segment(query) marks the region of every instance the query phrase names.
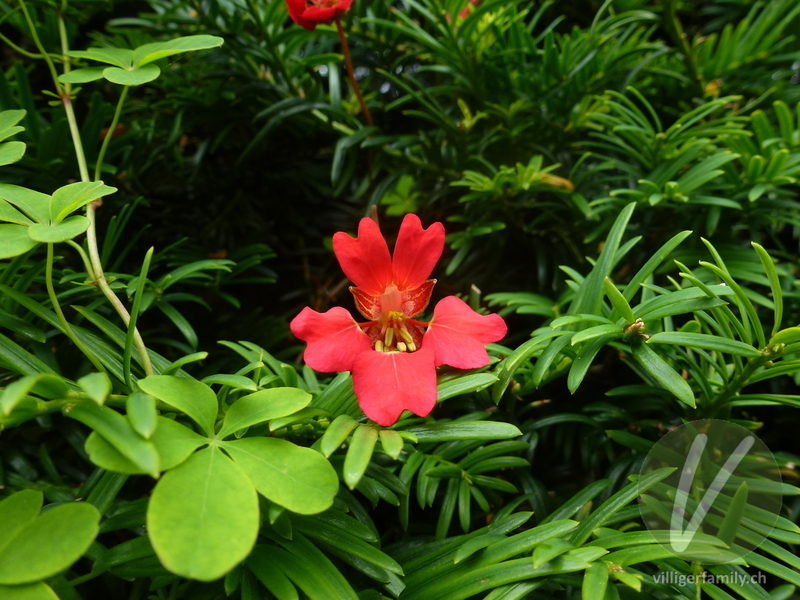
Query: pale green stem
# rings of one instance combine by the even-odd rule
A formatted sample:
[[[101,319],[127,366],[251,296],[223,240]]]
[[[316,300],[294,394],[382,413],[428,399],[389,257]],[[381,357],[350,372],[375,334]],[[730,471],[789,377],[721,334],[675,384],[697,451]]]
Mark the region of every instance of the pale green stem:
[[[52,77],[54,81],[56,89],[60,96],[62,93],[61,85],[58,81],[58,75],[54,64],[50,58],[49,54],[45,50],[38,36],[36,29],[25,4],[24,0],[20,0],[20,5],[25,16],[26,21],[29,27],[32,37],[37,48],[46,62],[50,71]]]
[[[97,202],[92,202],[87,205],[86,215],[90,222],[86,233],[91,267],[87,272],[104,295],[112,305],[127,327],[130,322],[130,316],[124,305],[109,286],[105,278],[98,249],[95,213],[97,206]],[[86,162],[79,130],[70,98],[70,84],[65,84],[65,92],[61,94],[75,150],[82,181],[86,182],[90,181],[88,169]],[[134,334],[134,342],[140,355],[142,365],[147,375],[153,374],[152,364],[140,333],[136,330]],[[68,42],[66,29],[62,14],[58,19],[65,73],[69,72],[70,67],[68,49]],[[56,76],[54,80],[58,89],[60,85]],[[118,104],[118,111],[122,107]]]
[[[92,363],[98,371],[106,373],[106,370],[96,357],[87,349],[83,343],[74,332],[65,317],[57,298],[53,284],[53,263],[54,259],[53,244],[48,242],[47,247],[46,278],[46,285],[49,296],[54,309],[63,327],[65,333],[80,350]]]
[[[124,86],[116,107],[114,116],[105,136],[97,159],[94,177],[95,181],[100,180],[102,164],[108,146],[117,126],[123,105],[125,101],[129,88],[128,86]]]
[[[45,56],[41,54],[33,53],[29,52],[17,45],[8,38],[1,33],[0,34],[0,41],[2,41],[16,52],[26,57],[35,59],[39,59]],[[60,60],[60,57],[56,55],[50,54],[49,56],[56,59]]]
[[[83,247],[78,244],[72,240],[68,240],[67,243],[75,249],[79,254],[82,260],[88,276],[93,282],[96,278],[89,258],[83,248]]]
[[[105,278],[100,259],[96,235],[95,218],[96,207],[94,201],[87,206],[86,215],[90,222],[87,232],[87,239],[90,258],[95,274],[94,280],[96,284],[114,307],[127,328],[130,323],[130,316],[126,308],[110,287]],[[155,374],[145,345],[139,331],[134,330],[134,344],[137,348],[146,375]]]

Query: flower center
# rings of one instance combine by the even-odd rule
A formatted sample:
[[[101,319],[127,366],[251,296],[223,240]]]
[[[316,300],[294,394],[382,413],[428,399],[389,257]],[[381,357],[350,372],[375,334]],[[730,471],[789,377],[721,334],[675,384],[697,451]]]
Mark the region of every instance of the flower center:
[[[383,333],[383,339],[379,339],[374,342],[375,351],[384,352],[390,352],[394,351],[405,352],[413,352],[418,349],[405,323],[405,317],[403,313],[399,311],[389,311],[386,317],[386,324]]]
[[[340,0],[310,0],[310,3],[319,7],[324,8],[329,8],[336,4]]]

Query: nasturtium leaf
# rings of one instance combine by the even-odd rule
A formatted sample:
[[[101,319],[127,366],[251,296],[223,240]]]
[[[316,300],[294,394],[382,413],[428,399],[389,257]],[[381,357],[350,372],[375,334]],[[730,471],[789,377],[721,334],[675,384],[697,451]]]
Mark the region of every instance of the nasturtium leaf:
[[[85,450],[93,464],[105,470],[120,473],[131,475],[138,474],[147,474],[143,468],[137,465],[123,455],[112,445],[96,432],[91,432],[87,438],[84,447]]]
[[[0,409],[5,415],[9,415],[13,409],[29,392],[49,399],[62,398],[68,393],[69,389],[61,377],[48,373],[40,373],[35,375],[28,375],[8,385],[0,394]]]
[[[286,387],[261,390],[242,397],[231,406],[227,413],[218,437],[223,438],[239,430],[265,421],[290,415],[307,406],[311,400],[311,395],[301,389]]]
[[[49,586],[41,582],[36,583],[16,586],[8,586],[0,585],[0,597],[4,600],[60,600],[55,593]]]
[[[158,452],[152,442],[144,439],[134,431],[126,418],[110,408],[98,405],[92,402],[82,402],[74,406],[64,410],[64,414],[83,423],[93,429],[126,458],[145,472],[154,477],[158,477],[160,470],[160,464]]]
[[[129,421],[134,430],[146,439],[150,439],[156,429],[157,423],[157,411],[154,397],[148,394],[139,392],[130,395],[126,402],[126,412]]]
[[[151,440],[155,445],[161,459],[161,467],[164,471],[174,468],[183,462],[198,448],[208,443],[208,439],[196,433],[189,428],[165,417],[158,417],[156,429],[152,436]]]
[[[117,66],[123,68],[129,68],[132,66],[133,54],[133,50],[118,48],[105,48],[99,47],[97,48],[90,48],[84,51],[70,51],[69,55],[75,58],[84,58]]]
[[[12,224],[0,224],[0,259],[12,258],[21,255],[35,247],[38,244],[28,236],[28,226]]]
[[[150,64],[144,66],[131,69],[114,67],[108,67],[103,71],[103,75],[106,80],[119,85],[130,86],[136,86],[144,84],[154,80],[160,75],[161,69],[156,65]]]
[[[43,495],[41,491],[35,490],[22,490],[0,501],[0,554],[4,551],[6,547],[14,538],[18,532],[37,517],[42,507],[43,501]]]
[[[37,242],[46,243],[58,243],[70,240],[85,232],[88,228],[90,223],[88,218],[84,216],[76,215],[56,224],[50,225],[35,223],[28,228],[28,234],[31,239]]]
[[[36,222],[43,223],[49,223],[49,216],[50,196],[27,188],[10,184],[0,183],[0,198],[15,206]]]
[[[203,581],[211,581],[220,578],[242,561],[250,552],[258,535],[259,521],[258,497],[252,484],[237,465],[216,448],[207,448],[196,453],[180,466],[164,475],[153,491],[147,513],[147,524],[152,544],[163,565],[175,574]]]
[[[24,127],[16,125],[26,116],[26,110],[10,110],[0,111],[0,141],[4,140],[11,136],[24,130]]]
[[[275,438],[253,437],[221,443],[224,449],[242,469],[258,491],[271,501],[299,514],[315,514],[329,509],[338,490],[338,479],[334,470],[326,458],[314,450],[297,446],[291,442]]]
[[[187,52],[214,48],[222,45],[224,41],[221,37],[209,35],[193,35],[177,38],[161,43],[153,43],[138,47],[134,52],[133,59],[135,64],[140,67],[156,60],[177,54]]]
[[[0,143],[0,166],[2,166],[14,163],[18,161],[24,156],[26,148],[26,143],[19,141],[9,141],[11,142]]]
[[[112,384],[107,374],[96,372],[84,376],[78,379],[77,383],[82,390],[93,400],[98,404],[102,406],[112,389]]]
[[[91,82],[103,77],[103,72],[106,67],[89,67],[78,69],[62,74],[58,77],[59,82],[63,83],[76,84]]]
[[[116,192],[117,188],[104,185],[102,181],[94,182],[80,182],[69,184],[58,189],[52,195],[49,207],[50,223],[59,223],[70,214],[93,201]]]
[[[216,396],[210,387],[196,380],[188,378],[164,375],[152,375],[138,382],[139,388],[189,416],[211,437],[214,433],[214,424],[217,414],[218,408]]]
[[[16,535],[0,550],[0,584],[13,585],[32,583],[59,573],[80,558],[94,540],[99,530],[100,513],[93,505],[86,503],[68,503],[49,510],[17,531]]]
[[[1,199],[0,200],[0,221],[24,225],[29,225],[34,222],[15,208],[9,203]]]
[[[520,430],[512,424],[500,422],[474,421],[461,421],[457,422],[451,422],[427,424],[409,427],[403,430],[417,436],[419,442],[437,442],[463,440],[474,440],[487,439],[496,440],[514,437],[521,435]]]
[[[208,439],[201,436],[190,429],[170,419],[158,416],[156,429],[149,441],[154,444],[160,459],[160,466],[163,471],[170,470],[183,462],[198,448],[208,443]],[[85,450],[94,464],[107,470],[127,474],[147,474],[144,470],[129,460],[103,438],[93,431],[88,437],[85,446]]]

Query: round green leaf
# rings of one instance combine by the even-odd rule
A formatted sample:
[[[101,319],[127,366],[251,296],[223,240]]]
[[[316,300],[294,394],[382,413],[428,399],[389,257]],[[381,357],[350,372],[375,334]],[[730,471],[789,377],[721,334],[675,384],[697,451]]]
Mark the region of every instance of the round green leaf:
[[[311,395],[304,391],[296,388],[283,387],[262,390],[243,397],[236,401],[228,411],[218,437],[223,438],[241,429],[263,422],[290,415],[307,406],[311,400]]]
[[[87,437],[84,448],[91,461],[100,468],[119,473],[128,474],[147,474],[145,469],[141,468],[124,456],[106,440],[95,432],[93,432]]]
[[[258,534],[259,520],[258,498],[253,486],[239,467],[215,448],[207,448],[196,453],[180,466],[164,475],[153,491],[147,513],[147,526],[156,554],[166,568],[178,575],[203,581],[211,581],[220,578],[232,569],[250,553]]]
[[[144,84],[154,80],[160,75],[160,68],[156,65],[152,64],[148,64],[141,67],[135,68],[130,70],[117,67],[108,67],[104,69],[103,74],[104,78],[113,83],[126,86],[136,86]]]
[[[30,250],[36,246],[37,242],[33,241],[29,236],[27,226],[12,224],[0,224],[0,259],[5,259],[14,257],[22,254]]]
[[[28,228],[28,234],[31,239],[37,242],[48,243],[57,243],[66,241],[74,238],[87,230],[90,223],[87,217],[81,216],[73,216],[60,223],[52,225],[46,225],[37,223],[32,225]]]
[[[0,144],[0,166],[11,164],[20,160],[24,154],[26,149],[26,144],[19,141],[12,141]]]
[[[299,514],[315,514],[328,509],[332,504],[338,489],[338,479],[334,470],[326,458],[314,450],[297,446],[290,442],[276,438],[252,437],[222,443],[222,446],[250,479],[257,490],[269,500]]]
[[[88,67],[74,70],[68,73],[64,73],[58,77],[59,82],[64,83],[76,84],[90,82],[102,78],[105,67]]]
[[[73,418],[92,428],[99,434],[126,458],[145,472],[157,479],[160,471],[160,462],[158,453],[153,443],[143,438],[135,432],[126,418],[117,412],[107,407],[98,405],[92,402],[83,402],[63,411],[66,416]]]
[[[208,443],[208,439],[197,434],[190,429],[170,419],[158,416],[156,429],[150,440],[154,445],[159,455],[161,470],[166,471],[172,469],[183,462],[198,448]],[[88,437],[85,445],[85,449],[93,463],[100,467],[111,471],[128,474],[146,474],[147,472],[127,458],[101,436],[93,431]]]
[[[37,517],[41,509],[43,501],[43,495],[41,491],[35,490],[25,490],[16,493],[0,501],[0,553],[10,543],[19,531]]]
[[[221,46],[224,40],[221,37],[209,35],[192,35],[177,38],[164,42],[147,44],[137,48],[134,52],[134,62],[140,66],[140,67],[159,59],[186,52],[207,49]]]
[[[93,506],[86,503],[68,503],[48,511],[19,530],[15,536],[0,550],[0,584],[13,585],[35,582],[54,575],[67,568],[82,556],[94,540],[99,530],[100,512]]]
[[[10,586],[0,585],[0,597],[4,600],[59,600],[58,597],[50,587],[42,582],[38,582],[30,585]]]
[[[194,379],[165,375],[153,375],[139,381],[138,384],[141,390],[161,400],[165,403],[183,412],[195,421],[204,430],[207,435],[214,435],[214,424],[217,413],[217,401],[216,396],[210,387]]]

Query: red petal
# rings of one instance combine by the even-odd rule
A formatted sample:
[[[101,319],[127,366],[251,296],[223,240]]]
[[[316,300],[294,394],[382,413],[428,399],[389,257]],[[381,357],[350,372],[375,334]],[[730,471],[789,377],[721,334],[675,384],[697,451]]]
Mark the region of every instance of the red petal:
[[[346,309],[337,306],[322,314],[306,307],[290,323],[291,332],[298,338],[308,343],[304,356],[305,362],[313,369],[324,372],[351,371],[358,355],[371,349],[369,337],[362,331]]]
[[[429,280],[422,283],[419,287],[401,292],[402,310],[405,317],[409,318],[413,318],[419,315],[425,310],[429,303],[433,288],[437,280]]]
[[[442,253],[445,239],[444,226],[438,222],[434,223],[426,230],[422,228],[421,221],[416,215],[407,214],[401,225],[393,255],[393,272],[394,280],[399,290],[406,290],[418,287],[427,280]]]
[[[309,19],[319,23],[323,23],[330,24],[337,16],[337,9],[334,7],[327,7],[313,6],[313,5],[306,9],[302,16],[306,19]]]
[[[384,426],[389,426],[397,421],[403,410],[409,410],[420,416],[426,416],[436,404],[437,397],[436,384],[436,374],[432,351],[422,349],[414,353],[402,352],[383,353],[372,350],[361,354],[357,357],[353,370],[354,389],[360,405],[365,414],[371,419]]]
[[[381,313],[381,297],[367,294],[357,287],[351,286],[348,290],[353,294],[357,310],[368,320],[377,320]]]
[[[294,22],[309,30],[313,31],[318,23],[317,21],[307,19],[302,17],[307,8],[307,0],[286,0],[287,8],[289,16]]]
[[[484,346],[488,343],[499,341],[506,335],[507,327],[502,318],[497,314],[481,315],[471,309],[465,302],[454,296],[450,296],[441,300],[434,309],[434,315],[423,342],[425,348],[433,348],[436,366],[446,364],[456,368],[465,369],[479,368],[488,364],[489,358]]]
[[[381,234],[378,226],[372,219],[363,218],[359,224],[358,237],[354,239],[344,232],[337,232],[333,237],[333,248],[342,269],[349,279],[366,294],[374,296],[380,296],[391,282],[392,274],[392,266],[389,251],[385,240]]]

